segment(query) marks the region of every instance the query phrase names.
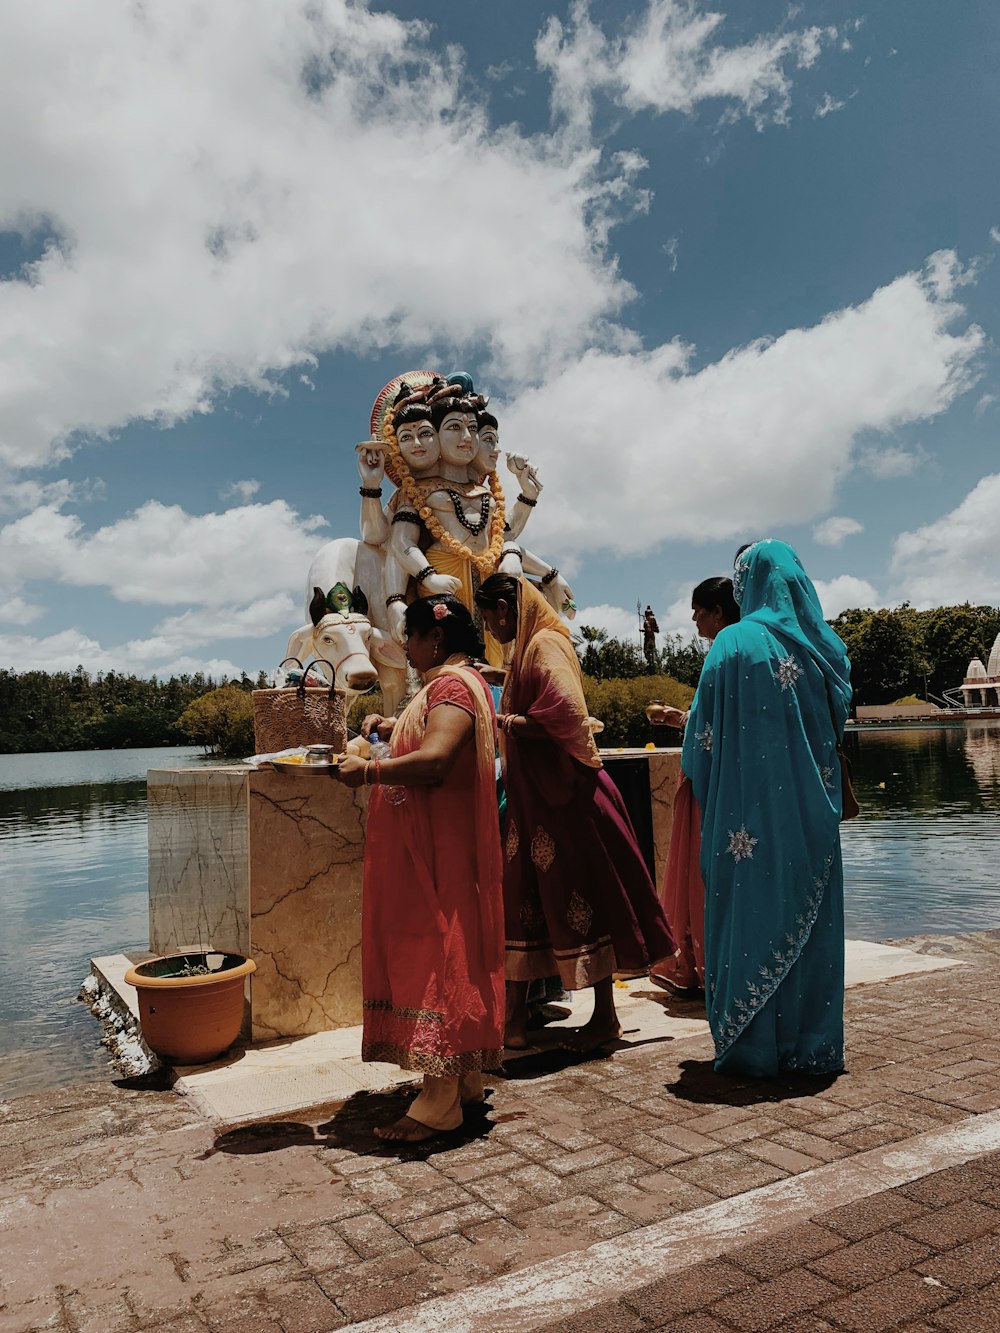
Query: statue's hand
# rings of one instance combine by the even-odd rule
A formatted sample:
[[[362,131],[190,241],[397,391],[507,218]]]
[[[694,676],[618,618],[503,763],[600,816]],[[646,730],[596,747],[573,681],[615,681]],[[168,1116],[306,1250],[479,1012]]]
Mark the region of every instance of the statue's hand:
[[[566,581],[561,575],[557,574],[550,582],[542,585],[542,591],[548,602],[556,612],[571,620],[575,618],[576,608],[572,590]]]
[[[452,576],[433,574],[423,579],[420,586],[423,595],[431,595],[456,594],[461,586],[460,580]]]
[[[529,499],[537,499],[543,488],[536,469],[528,458],[519,454],[506,454],[508,470],[518,479],[521,492]]]
[[[370,488],[378,487],[383,480],[385,469],[385,455],[383,451],[373,445],[370,449],[360,446],[357,453],[358,461],[358,470],[363,486]]]
[[[397,601],[392,603],[387,609],[388,626],[391,637],[398,645],[403,646],[404,638],[406,603]]]

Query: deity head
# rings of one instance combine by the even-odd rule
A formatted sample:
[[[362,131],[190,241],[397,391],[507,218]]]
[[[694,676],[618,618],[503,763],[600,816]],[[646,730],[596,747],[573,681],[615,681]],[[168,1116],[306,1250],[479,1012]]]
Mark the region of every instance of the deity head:
[[[498,422],[495,416],[483,410],[477,413],[479,449],[472,468],[478,476],[482,477],[495,472],[500,450],[498,431]]]
[[[401,408],[394,421],[395,434],[400,453],[414,476],[433,474],[441,455],[437,433],[432,423],[430,410],[424,403],[411,403]]]
[[[477,405],[474,399],[463,397],[445,397],[431,403],[431,419],[437,431],[442,461],[455,467],[470,467],[476,458],[479,447],[478,436]]]

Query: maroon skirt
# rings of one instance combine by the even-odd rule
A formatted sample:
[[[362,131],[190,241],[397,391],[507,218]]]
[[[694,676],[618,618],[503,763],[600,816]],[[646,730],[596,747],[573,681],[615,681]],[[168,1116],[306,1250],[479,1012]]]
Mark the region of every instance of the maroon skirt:
[[[605,771],[580,764],[552,741],[509,742],[507,758],[507,820],[504,844],[504,893],[507,979],[527,981],[558,974],[567,990],[587,988],[617,972],[639,972],[675,950],[666,919],[619,791]]]

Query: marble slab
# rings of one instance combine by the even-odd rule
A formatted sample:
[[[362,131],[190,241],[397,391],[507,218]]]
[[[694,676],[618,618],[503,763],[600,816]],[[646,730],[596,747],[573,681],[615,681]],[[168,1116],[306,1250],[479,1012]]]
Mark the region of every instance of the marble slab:
[[[259,769],[249,779],[250,879],[250,940],[257,971],[252,979],[253,1039],[262,1041],[288,1034],[310,1034],[361,1023],[361,905],[367,790],[351,791],[327,777],[307,779]]]
[[[202,769],[151,770],[148,775],[149,901],[150,948],[159,955],[192,948],[249,953],[249,833],[247,801],[248,769],[215,767]]]

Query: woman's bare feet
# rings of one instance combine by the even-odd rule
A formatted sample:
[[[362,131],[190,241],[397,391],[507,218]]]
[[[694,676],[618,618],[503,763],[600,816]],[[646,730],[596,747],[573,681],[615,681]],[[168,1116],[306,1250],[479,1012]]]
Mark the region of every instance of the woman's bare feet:
[[[441,1132],[405,1115],[389,1126],[374,1128],[373,1132],[376,1137],[383,1140],[399,1141],[415,1143],[422,1142]]]
[[[567,1049],[584,1052],[596,1049],[601,1046],[620,1040],[622,1036],[622,1029],[616,1018],[612,1021],[591,1019],[588,1023],[580,1027],[566,1030],[566,1038],[564,1044]]]
[[[505,1049],[516,1050],[527,1050],[530,1044],[525,1029],[516,1029],[508,1027],[505,1031],[504,1042]]]

